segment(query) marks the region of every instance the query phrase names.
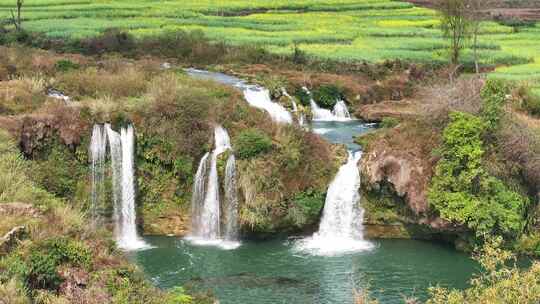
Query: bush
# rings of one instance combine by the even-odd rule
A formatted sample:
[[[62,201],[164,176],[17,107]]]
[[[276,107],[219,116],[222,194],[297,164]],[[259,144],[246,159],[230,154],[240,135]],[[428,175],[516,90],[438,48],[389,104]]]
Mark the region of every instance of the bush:
[[[490,132],[498,128],[501,118],[503,114],[502,108],[506,101],[506,96],[510,93],[508,85],[503,80],[495,79],[489,79],[486,83],[482,89],[481,93],[482,101],[483,99],[482,111],[481,113],[484,119],[487,123],[487,127]]]
[[[338,101],[344,99],[343,90],[337,86],[333,85],[323,85],[313,91],[313,97],[320,107],[326,108],[331,110]]]
[[[478,237],[490,234],[502,234],[512,236],[519,235],[525,224],[523,213],[528,201],[517,193],[510,190],[498,179],[489,175],[481,164],[484,153],[482,138],[488,125],[479,118],[473,115],[454,111],[451,115],[451,121],[443,133],[443,143],[440,149],[441,158],[437,164],[428,195],[429,202],[439,213],[442,218],[465,225],[474,231]]]
[[[54,238],[45,241],[35,247],[28,259],[28,273],[26,280],[29,287],[33,289],[41,289],[56,290],[62,282],[62,278],[58,275],[58,266],[65,264],[86,268],[90,267],[91,259],[91,253],[83,244],[64,238]]]
[[[92,38],[81,41],[81,49],[89,54],[99,54],[107,52],[122,52],[126,53],[134,50],[136,45],[134,37],[126,32],[118,29],[107,29],[102,35]]]
[[[294,96],[297,97],[297,98],[303,106],[310,106],[310,103],[311,97],[303,88],[299,87],[297,87],[294,92]]]
[[[381,122],[380,125],[380,127],[385,128],[392,128],[398,125],[399,124],[399,120],[395,118],[389,117],[384,117]]]
[[[57,61],[55,65],[55,69],[60,72],[66,72],[70,70],[78,69],[80,67],[79,64],[78,64],[66,59],[62,59],[62,60]]]
[[[254,129],[246,129],[239,134],[236,139],[234,145],[235,153],[239,159],[249,159],[268,152],[272,150],[272,141],[270,137],[261,131]]]
[[[526,111],[531,115],[538,116],[540,116],[540,95],[535,94],[528,88],[524,86],[522,86],[518,89],[518,93],[521,101],[521,108]]]
[[[291,206],[288,210],[287,219],[292,222],[295,227],[301,228],[305,226],[317,223],[321,211],[324,205],[325,197],[324,193],[311,189],[304,192],[297,194],[294,198]]]

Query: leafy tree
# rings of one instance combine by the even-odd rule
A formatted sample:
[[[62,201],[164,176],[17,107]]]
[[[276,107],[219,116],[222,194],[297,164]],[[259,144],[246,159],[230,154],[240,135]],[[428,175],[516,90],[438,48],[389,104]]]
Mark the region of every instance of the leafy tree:
[[[466,225],[480,236],[491,234],[517,235],[522,229],[524,224],[523,211],[527,203],[527,199],[509,189],[498,179],[489,175],[482,165],[482,158],[485,152],[483,148],[483,138],[487,125],[482,119],[473,115],[459,112],[455,112],[450,115],[451,121],[443,133],[443,144],[439,151],[441,158],[437,164],[428,195],[430,204],[437,210],[442,218],[451,221]]]
[[[470,34],[469,30],[471,26],[470,19],[467,19],[468,9],[466,0],[439,0],[439,7],[442,15],[441,22],[441,28],[445,37],[450,40],[451,62],[456,65],[459,64],[459,58],[466,40]]]

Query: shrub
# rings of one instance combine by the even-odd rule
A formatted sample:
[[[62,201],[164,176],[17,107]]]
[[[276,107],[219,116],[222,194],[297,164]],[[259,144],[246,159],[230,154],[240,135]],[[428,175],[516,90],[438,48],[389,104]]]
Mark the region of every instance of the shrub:
[[[465,303],[472,304],[495,303],[539,303],[540,299],[540,282],[538,279],[540,276],[540,263],[534,261],[529,269],[524,269],[516,265],[516,257],[508,251],[501,249],[502,240],[499,238],[488,241],[481,250],[479,250],[474,258],[481,266],[484,269],[477,276],[470,281],[471,287],[465,290],[449,290],[439,286],[430,288],[430,299],[425,303],[430,304],[460,304]]]
[[[398,125],[399,124],[399,120],[395,118],[391,117],[384,117],[381,122],[380,125],[380,127],[385,128],[392,128]]]
[[[318,103],[318,105],[324,108],[332,109],[338,100],[344,99],[343,90],[337,86],[333,85],[323,85],[313,91],[313,96],[314,100]]]
[[[55,65],[55,69],[60,72],[66,72],[70,70],[78,69],[80,67],[79,64],[78,64],[66,59],[62,59],[62,60],[57,61]]]
[[[315,224],[319,218],[319,215],[323,207],[325,199],[325,194],[315,190],[310,189],[304,192],[297,194],[294,198],[291,206],[288,210],[287,219],[292,222],[293,226],[300,228],[311,224]]]
[[[235,149],[235,153],[239,159],[249,159],[268,152],[272,149],[272,141],[270,137],[261,131],[254,129],[246,129],[239,134],[236,139],[234,145]]]
[[[303,88],[299,87],[297,87],[294,92],[294,94],[303,106],[310,106],[310,103],[311,97]]]
[[[531,89],[524,86],[522,86],[518,89],[518,93],[521,100],[521,108],[526,111],[531,115],[538,116],[540,116],[540,95],[534,94],[531,90]]]
[[[441,217],[447,220],[463,224],[475,231],[477,236],[482,236],[495,233],[510,235],[516,235],[520,233],[524,225],[523,212],[527,204],[527,199],[509,189],[499,180],[489,175],[481,164],[484,153],[482,138],[488,124],[484,123],[480,118],[473,115],[454,111],[451,115],[451,122],[445,129],[443,133],[443,143],[440,149],[441,158],[437,164],[428,195],[430,204],[438,211]]]
[[[491,131],[497,129],[500,121],[503,114],[502,108],[506,100],[506,97],[509,93],[509,88],[507,84],[502,80],[496,79],[489,79],[486,83],[481,92],[482,101],[483,101],[482,109],[481,113],[484,119],[487,123],[487,128]]]
[[[26,280],[29,287],[33,289],[41,289],[56,290],[62,282],[62,278],[58,275],[58,266],[68,263],[72,265],[86,268],[90,267],[91,259],[91,253],[83,244],[64,238],[54,238],[45,241],[37,245],[31,253],[28,259],[28,273]]]
[[[127,52],[135,50],[135,40],[132,35],[118,29],[112,29],[107,29],[102,35],[84,40],[81,41],[81,49],[89,54],[99,54],[107,52]]]

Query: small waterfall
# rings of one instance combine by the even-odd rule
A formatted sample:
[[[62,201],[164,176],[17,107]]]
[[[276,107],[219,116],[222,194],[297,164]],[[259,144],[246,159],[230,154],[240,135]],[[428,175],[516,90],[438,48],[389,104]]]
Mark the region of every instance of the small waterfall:
[[[201,235],[200,227],[201,227],[200,219],[201,213],[201,208],[204,204],[206,189],[206,175],[208,168],[209,153],[206,153],[202,158],[199,164],[195,177],[192,195],[192,208],[191,227],[193,235]]]
[[[298,112],[298,108],[296,103],[293,97],[289,95],[287,91],[284,89],[282,89],[282,91],[283,95],[287,97],[291,102],[293,108],[293,112]]]
[[[238,240],[238,204],[236,174],[236,164],[235,157],[232,153],[228,159],[226,164],[225,177],[225,216],[226,222],[225,220],[224,238],[229,241],[234,241]]]
[[[368,242],[363,240],[363,230],[362,226],[363,210],[358,204],[360,200],[360,196],[358,190],[360,186],[360,174],[357,166],[358,162],[361,158],[361,152],[353,153],[349,152],[348,162],[341,167],[328,189],[325,202],[323,213],[318,232],[311,237],[301,241],[298,245],[299,249],[312,252],[323,255],[329,255],[369,249],[373,246]]]
[[[336,103],[332,111],[320,107],[315,101],[311,95],[311,92],[305,87],[303,87],[304,91],[310,95],[310,103],[313,119],[313,120],[318,121],[346,121],[351,119],[348,109],[344,101],[341,100]]]
[[[339,100],[335,105],[332,112],[333,115],[340,120],[350,120],[351,118],[351,116],[347,107],[347,106],[343,100]]]
[[[254,86],[246,86],[244,89],[244,96],[247,102],[252,106],[267,111],[273,120],[279,123],[291,124],[293,120],[291,113],[286,110],[283,106],[278,103],[272,101],[268,90],[260,87]]]
[[[237,237],[238,232],[237,225],[237,201],[235,169],[235,159],[232,153],[227,161],[225,181],[225,198],[226,204],[224,208],[224,218],[225,222],[223,232],[221,226],[222,219],[219,188],[220,186],[217,167],[218,156],[228,150],[232,150],[229,136],[226,130],[220,126],[216,126],[214,130],[214,135],[215,147],[212,153],[206,153],[201,160],[196,174],[192,199],[192,226],[191,239],[197,243],[204,244],[219,245],[225,248],[235,248],[240,244],[235,242],[223,242],[223,238],[227,241],[234,241]]]
[[[148,246],[137,236],[135,200],[134,175],[134,132],[131,124],[126,128],[122,128],[120,134],[111,129],[108,123],[105,127],[107,132],[111,154],[111,163],[113,187],[114,216],[115,224],[115,237],[119,247],[128,250],[134,250],[143,248]]]
[[[106,157],[107,137],[103,125],[96,124],[93,128],[90,145],[91,168],[92,180],[91,205],[90,210],[93,218],[97,219],[99,215],[99,210],[103,207],[105,198],[105,186],[104,182],[105,174],[105,167],[104,165]]]

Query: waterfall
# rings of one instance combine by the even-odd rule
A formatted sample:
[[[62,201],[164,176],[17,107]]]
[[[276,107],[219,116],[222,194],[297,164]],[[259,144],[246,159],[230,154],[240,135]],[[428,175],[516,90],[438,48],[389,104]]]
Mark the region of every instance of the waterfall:
[[[225,220],[224,238],[230,241],[234,241],[238,240],[238,204],[236,174],[236,164],[235,157],[232,153],[228,159],[226,164],[225,175],[225,211],[224,213],[226,221]]]
[[[192,204],[192,229],[190,237],[195,243],[215,245],[228,249],[237,247],[240,243],[232,242],[236,240],[238,232],[237,225],[237,201],[235,169],[235,162],[234,155],[231,153],[226,165],[225,188],[225,199],[226,203],[223,208],[224,218],[222,219],[220,192],[220,186],[217,165],[219,155],[225,152],[232,149],[229,136],[226,130],[220,126],[216,126],[214,130],[214,136],[215,146],[212,153],[206,153],[201,160],[196,175],[193,189]],[[221,228],[222,220],[224,220],[224,232]]]
[[[347,107],[347,106],[343,100],[339,100],[335,105],[332,112],[333,115],[340,120],[350,120],[351,118],[351,116]]]
[[[202,158],[199,164],[195,177],[192,195],[192,215],[191,219],[192,235],[200,235],[201,233],[200,229],[201,224],[200,223],[201,207],[203,206],[205,197],[206,189],[206,176],[208,165],[209,153],[206,153]]]
[[[107,137],[103,125],[99,125],[95,124],[93,128],[90,145],[91,168],[92,180],[91,205],[90,211],[94,219],[98,218],[100,208],[103,206],[105,197],[105,184],[104,186],[105,168],[104,164],[106,157]]]
[[[347,107],[344,101],[341,100],[336,102],[332,111],[320,107],[315,101],[311,95],[311,92],[305,87],[302,88],[306,93],[310,95],[310,103],[313,119],[313,120],[318,121],[346,121],[351,119],[351,115],[350,115]]]
[[[323,213],[318,232],[311,237],[303,240],[298,243],[299,250],[308,251],[322,255],[331,255],[355,251],[370,249],[373,245],[363,239],[363,230],[362,226],[363,214],[363,209],[359,206],[360,196],[358,190],[360,186],[360,175],[357,165],[362,156],[361,152],[349,152],[348,161],[340,169],[328,188]]]
[[[111,163],[113,187],[114,216],[115,226],[115,238],[119,247],[128,250],[134,250],[143,248],[148,246],[137,236],[136,221],[135,196],[134,181],[134,132],[131,124],[126,128],[122,128],[120,134],[111,129],[110,124],[105,125],[111,153]]]
[[[290,124],[293,122],[291,113],[286,110],[283,106],[278,103],[272,101],[268,90],[260,87],[254,86],[246,86],[243,93],[246,100],[251,106],[267,111],[273,120],[279,123],[285,123]]]

